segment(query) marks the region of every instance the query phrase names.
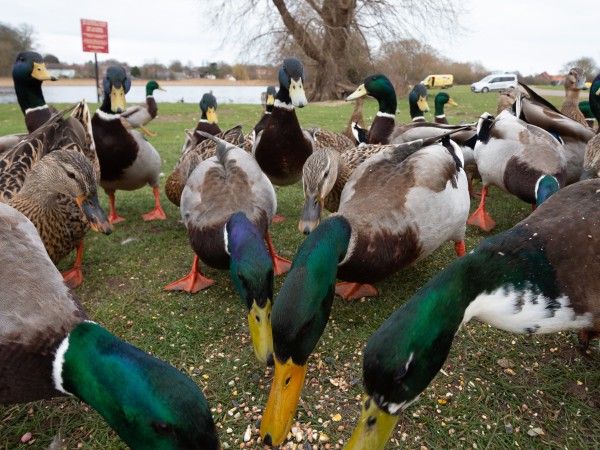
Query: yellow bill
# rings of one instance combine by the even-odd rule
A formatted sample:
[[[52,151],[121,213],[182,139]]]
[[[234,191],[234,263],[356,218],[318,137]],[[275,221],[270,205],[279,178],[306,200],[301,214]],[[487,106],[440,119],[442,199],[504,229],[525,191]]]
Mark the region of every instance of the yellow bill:
[[[367,91],[364,85],[365,84],[361,84],[353,93],[346,97],[345,101],[350,101],[364,96],[367,95]]]
[[[429,111],[429,106],[428,106],[426,98],[423,96],[419,96],[419,98],[417,102],[417,104],[419,108],[422,112],[426,112]]]
[[[120,113],[126,110],[126,105],[125,92],[124,87],[117,88],[113,86],[110,93],[111,111],[114,113]]]
[[[447,103],[449,104],[447,105],[455,106],[459,106],[459,104],[455,102],[452,98],[449,98]]]
[[[207,110],[206,114],[208,122],[211,123],[218,123],[218,117],[216,109],[213,107],[209,107]]]
[[[271,299],[267,299],[266,305],[262,308],[258,306],[254,301],[248,315],[248,320],[252,342],[255,354],[258,360],[264,364],[268,364],[273,357],[273,344],[272,331],[270,319],[272,307]]]
[[[293,106],[302,108],[308,104],[308,103],[303,85],[302,79],[295,80],[293,78],[290,83],[289,92],[290,96]]]
[[[399,419],[399,415],[390,415],[379,408],[370,396],[363,394],[363,403],[361,415],[359,422],[350,439],[344,448],[346,450],[382,450],[386,444],[395,428]]]
[[[48,80],[55,81],[56,77],[52,76],[45,66],[45,63],[41,63],[33,62],[33,69],[30,75],[35,79],[42,81]]]
[[[302,366],[294,363],[290,357],[283,365],[275,357],[275,373],[268,401],[263,415],[260,429],[260,433],[264,443],[271,446],[278,446],[284,441],[291,427],[301,394],[307,369],[307,364]]]

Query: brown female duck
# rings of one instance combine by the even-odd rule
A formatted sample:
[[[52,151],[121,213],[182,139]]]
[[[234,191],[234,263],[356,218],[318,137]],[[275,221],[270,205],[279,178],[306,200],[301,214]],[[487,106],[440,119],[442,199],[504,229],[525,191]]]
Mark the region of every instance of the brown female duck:
[[[585,75],[584,70],[578,67],[575,67],[570,69],[564,81],[565,97],[560,110],[564,115],[584,125],[588,125],[585,117],[579,108],[579,94],[581,90],[587,90],[587,87],[585,83]]]
[[[66,282],[72,287],[76,287],[81,283],[83,278],[81,269],[84,238],[90,228],[110,235],[112,229],[98,202],[97,193],[96,170],[83,153],[68,147],[55,149],[53,139],[64,112],[54,114],[49,121],[10,150],[0,155],[0,201],[7,203],[25,215],[34,223],[52,261],[56,263],[77,248],[77,256],[73,268],[63,274]]]

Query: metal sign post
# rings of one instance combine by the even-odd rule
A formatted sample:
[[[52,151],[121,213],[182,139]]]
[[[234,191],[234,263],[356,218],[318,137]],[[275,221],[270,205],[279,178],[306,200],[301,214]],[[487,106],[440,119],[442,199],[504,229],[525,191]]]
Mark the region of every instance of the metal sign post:
[[[107,22],[93,20],[81,19],[81,26],[83,50],[85,52],[94,52],[95,66],[95,73],[98,101],[100,104],[100,96],[99,75],[97,57],[97,53],[109,53],[108,48],[108,27]]]

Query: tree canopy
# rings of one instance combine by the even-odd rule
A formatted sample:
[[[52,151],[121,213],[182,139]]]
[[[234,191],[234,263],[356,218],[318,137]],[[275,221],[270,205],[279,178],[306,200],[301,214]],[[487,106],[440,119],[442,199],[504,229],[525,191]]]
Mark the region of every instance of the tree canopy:
[[[390,43],[403,39],[422,39],[426,33],[437,32],[451,33],[456,27],[460,10],[459,0],[441,0],[434,2],[420,2],[413,0],[252,0],[242,3],[231,0],[210,0],[214,5],[215,20],[229,26],[233,33],[227,36],[245,40],[247,49],[258,49],[257,54],[273,62],[286,56],[295,55],[301,58],[314,80],[307,79],[310,100],[325,100],[342,97],[373,69],[372,49],[380,49],[384,52]],[[240,20],[245,23],[245,27],[239,27]],[[241,31],[236,37],[234,30]]]
[[[14,27],[0,22],[0,76],[10,76],[12,72],[12,68],[17,54],[22,51],[31,50],[34,45],[34,30],[30,25],[22,24],[17,27]]]

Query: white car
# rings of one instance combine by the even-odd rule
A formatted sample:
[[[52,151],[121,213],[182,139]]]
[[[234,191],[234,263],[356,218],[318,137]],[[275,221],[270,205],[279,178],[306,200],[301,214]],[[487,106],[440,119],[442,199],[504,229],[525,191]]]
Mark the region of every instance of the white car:
[[[476,93],[477,92],[486,93],[492,91],[502,91],[510,87],[517,88],[518,86],[518,79],[516,74],[506,73],[502,73],[500,74],[492,74],[487,76],[481,80],[471,85],[471,91]]]

